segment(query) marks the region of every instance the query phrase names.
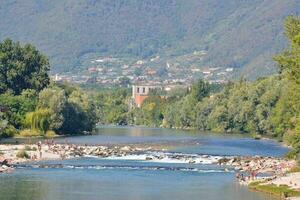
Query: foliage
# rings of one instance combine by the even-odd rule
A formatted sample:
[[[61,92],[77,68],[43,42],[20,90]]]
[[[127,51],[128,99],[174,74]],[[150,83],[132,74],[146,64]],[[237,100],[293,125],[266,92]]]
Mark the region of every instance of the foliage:
[[[25,151],[37,151],[37,148],[35,147],[33,147],[26,145],[24,148]]]
[[[113,90],[106,91],[101,90],[103,91],[94,92],[92,96],[93,96],[93,100],[95,107],[97,117],[99,122],[103,124],[113,124],[124,125],[128,124],[128,115],[130,115],[128,108],[129,98],[129,91],[126,89],[115,89]]]
[[[293,173],[300,172],[300,166],[297,166],[293,167],[290,171],[289,169],[288,173]]]
[[[58,84],[53,83],[49,84],[49,79],[48,75],[49,65],[48,59],[37,51],[33,46],[29,44],[22,47],[19,43],[15,43],[8,39],[0,44],[0,137],[11,137],[18,134],[21,136],[55,136],[57,131],[58,134],[79,134],[93,131],[97,122],[94,104],[89,99],[87,93],[82,92],[79,88],[66,84]]]
[[[1,112],[0,121],[0,130],[1,132],[0,137],[11,137],[18,133],[18,129],[24,128],[24,122],[26,113],[31,112],[35,110],[37,100],[36,96],[39,91],[48,85],[49,79],[47,72],[49,71],[49,63],[47,58],[38,51],[37,51],[35,47],[29,44],[22,46],[18,42],[16,43],[9,39],[7,39],[0,44],[0,114]]]
[[[38,130],[26,129],[24,129],[20,131],[17,136],[22,137],[37,137],[41,135],[41,132]]]
[[[50,130],[58,131],[61,127],[64,121],[63,111],[67,103],[67,99],[65,90],[62,89],[54,86],[55,87],[46,88],[39,93],[38,106],[38,108],[43,109],[48,109],[50,113],[50,120],[49,118],[50,124]]]
[[[201,80],[199,80],[195,83],[194,83],[192,87],[191,94],[192,98],[196,100],[196,101],[200,101],[205,97],[207,97],[210,91],[210,85],[209,83],[204,81],[200,79]]]
[[[18,43],[14,43],[11,39],[6,39],[0,45],[0,93],[10,91],[14,94],[19,95],[25,89],[33,89],[39,91],[45,87],[49,84],[49,78],[47,72],[49,71],[50,67],[48,59],[38,51],[37,51],[35,47],[29,44],[28,44],[23,47]]]
[[[29,159],[30,157],[26,150],[22,149],[23,150],[19,150],[16,155],[17,158],[24,158]]]
[[[162,98],[158,96],[151,96],[144,101],[142,107],[140,108],[135,108],[137,109],[132,112],[135,112],[135,119],[133,120],[135,124],[137,124],[151,126],[157,127],[161,125],[163,118],[163,110],[165,107],[165,99]]]
[[[25,124],[27,124],[29,126],[31,130],[37,130],[41,131],[42,135],[45,135],[48,130],[49,130],[50,126],[50,110],[48,109],[39,109],[35,111],[27,113],[25,119]]]
[[[278,62],[281,74],[282,72],[287,73],[290,79],[294,81],[298,84],[300,84],[300,17],[293,17],[291,16],[286,19],[285,33],[290,43],[290,48],[286,50],[281,54],[276,56],[275,57],[274,59]]]
[[[0,130],[0,138],[3,138],[12,137],[18,133],[18,131],[11,125],[5,125],[5,127],[2,127]],[[0,122],[1,124],[1,120]]]
[[[291,197],[300,196],[300,192],[296,190],[290,188],[286,185],[283,185],[277,186],[273,184],[269,185],[264,184],[260,182],[254,182],[249,184],[249,188],[255,190],[263,192],[270,194],[271,194],[278,197],[283,198]]]
[[[0,94],[0,105],[4,108],[5,112],[3,112],[3,114],[5,118],[9,123],[11,125],[18,129],[22,128],[23,121],[27,112],[30,112],[34,110],[36,105],[36,97],[32,97],[31,95],[26,94],[26,92],[25,92],[20,95],[16,96],[8,93],[2,94]]]
[[[50,138],[56,137],[57,135],[54,131],[50,130],[48,130],[47,132],[46,130],[45,137]]]
[[[49,114],[49,129],[44,131],[52,130],[59,134],[81,134],[84,132],[90,132],[94,129],[96,122],[96,115],[93,103],[89,99],[86,93],[82,92],[79,88],[65,84],[61,85],[55,85],[45,89],[39,93],[38,109],[44,109],[48,110]]]

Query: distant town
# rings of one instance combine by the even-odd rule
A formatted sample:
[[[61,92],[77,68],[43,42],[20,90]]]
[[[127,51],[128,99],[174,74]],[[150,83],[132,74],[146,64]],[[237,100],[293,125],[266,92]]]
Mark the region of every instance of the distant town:
[[[96,84],[109,87],[112,86],[121,86],[125,87],[137,83],[146,83],[150,85],[168,85],[172,84],[181,85],[190,85],[195,80],[201,78],[210,82],[211,83],[223,83],[229,80],[237,70],[232,67],[201,66],[201,59],[207,53],[204,51],[194,51],[193,53],[175,57],[171,59],[162,58],[158,55],[151,58],[145,59],[122,58],[110,57],[100,57],[95,59],[91,59],[84,63],[84,69],[77,73],[56,73],[51,75],[52,79],[57,82],[68,82],[80,84]]]

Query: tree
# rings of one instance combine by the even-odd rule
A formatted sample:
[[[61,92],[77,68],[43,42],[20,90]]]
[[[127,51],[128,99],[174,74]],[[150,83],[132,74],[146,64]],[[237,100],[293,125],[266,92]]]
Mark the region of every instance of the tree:
[[[64,120],[62,125],[60,129],[59,130],[64,133],[71,134],[81,134],[85,132],[92,132],[94,129],[97,121],[95,107],[93,103],[89,101],[89,99],[87,95],[80,90],[78,89],[77,89],[72,92],[67,100],[65,107],[63,108],[63,112]]]
[[[128,124],[128,120],[134,121],[133,117],[130,118],[130,116],[133,116],[133,112],[129,113],[128,111],[129,97],[130,93],[129,90],[125,89],[117,88],[119,89],[115,89],[107,91],[102,91],[98,92],[93,95],[93,102],[95,109],[98,122],[102,123],[103,124],[116,124],[123,125]]]
[[[50,128],[50,116],[51,114],[49,109],[39,109],[35,111],[27,113],[26,116],[25,120],[25,124],[31,128],[31,130],[36,130],[41,131],[41,132],[44,136],[46,133]]]
[[[12,93],[17,95],[21,94],[22,90],[27,89],[33,89],[39,91],[46,87],[49,83],[49,79],[48,72],[50,68],[49,62],[47,58],[38,51],[33,45],[27,44],[22,47],[19,42],[15,43],[9,39],[5,39],[0,45],[0,93],[3,93],[7,91],[11,91]]]
[[[290,48],[286,50],[282,53],[281,54],[274,57],[274,60],[277,61],[279,67],[280,73],[286,73],[289,77],[290,79],[294,81],[298,84],[300,84],[300,18],[298,17],[293,17],[291,16],[287,18],[285,26],[285,34],[288,39],[290,43]]]
[[[164,100],[158,96],[151,96],[144,101],[142,106],[140,110],[141,111],[140,115],[141,114],[139,118],[141,119],[142,124],[150,126],[154,126],[157,127],[161,125],[164,117],[163,114],[164,104]]]
[[[43,90],[39,93],[39,97],[37,109],[48,109],[50,114],[50,120],[49,118],[50,125],[50,129],[55,131],[58,132],[62,125],[64,121],[64,118],[63,111],[66,105],[67,99],[66,95],[64,90],[57,87],[52,87],[54,88],[47,88]]]
[[[201,79],[199,80],[195,83],[193,84],[191,94],[194,99],[198,101],[201,101],[203,98],[208,96],[210,91],[210,87],[208,82],[206,82]]]
[[[130,83],[131,85],[131,80],[126,76],[121,76],[123,77],[119,78],[120,86],[122,87],[126,87],[124,88],[129,87]]]
[[[0,139],[4,137],[10,137],[14,136],[17,132],[17,131],[13,126],[9,124],[9,122],[5,117],[5,113],[1,111],[0,112]]]
[[[287,18],[285,25],[285,33],[290,43],[290,47],[281,54],[273,58],[277,61],[281,74],[281,76],[285,84],[282,90],[282,94],[278,101],[278,102],[272,115],[272,121],[274,125],[277,134],[281,135],[288,131],[293,130],[297,131],[296,127],[298,120],[300,117],[300,88],[299,90],[300,82],[300,18],[291,16]]]
[[[4,107],[5,107],[6,112],[2,113],[5,117],[9,124],[18,129],[22,129],[23,121],[27,112],[30,112],[35,110],[36,104],[36,97],[29,95],[29,91],[22,93],[22,95],[15,96],[11,94],[7,93],[3,94],[0,95],[0,105]]]

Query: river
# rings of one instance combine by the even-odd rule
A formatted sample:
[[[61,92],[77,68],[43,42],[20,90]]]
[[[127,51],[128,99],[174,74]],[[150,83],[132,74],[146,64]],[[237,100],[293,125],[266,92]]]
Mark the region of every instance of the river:
[[[0,200],[94,200],[98,199],[109,200],[151,200],[155,199],[166,200],[239,200],[272,200],[270,196],[249,190],[245,187],[237,184],[234,177],[234,171],[209,163],[202,163],[194,164],[173,162],[172,160],[154,161],[135,158],[113,158],[108,159],[90,158],[82,158],[60,161],[46,161],[52,164],[62,164],[60,168],[19,168],[12,173],[0,175]],[[113,145],[120,144],[155,145],[165,146],[170,154],[176,153],[219,156],[251,155],[274,156],[283,156],[288,150],[272,140],[256,140],[239,135],[216,134],[193,131],[131,127],[99,127],[98,134],[89,136],[79,136],[55,139],[59,142],[66,142],[80,144],[98,144]]]

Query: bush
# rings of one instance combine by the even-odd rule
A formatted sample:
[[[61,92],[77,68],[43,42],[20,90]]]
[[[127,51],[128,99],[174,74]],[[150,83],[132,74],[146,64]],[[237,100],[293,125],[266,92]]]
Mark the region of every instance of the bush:
[[[50,130],[46,131],[45,137],[47,137],[51,138],[57,136],[57,134],[53,131]]]
[[[24,150],[19,150],[16,155],[17,158],[24,158],[29,159],[30,157],[27,152],[23,149]]]
[[[24,137],[36,137],[41,135],[41,133],[39,131],[35,130],[27,129],[23,129],[25,130],[20,131],[19,136]]]
[[[292,173],[300,172],[300,166],[296,166],[294,167],[287,172]]]
[[[12,137],[18,133],[18,132],[14,127],[10,125],[9,127],[8,125],[8,127],[4,129],[2,133],[0,133],[0,137],[5,137],[3,138]]]
[[[284,134],[283,139],[284,142],[289,145],[293,147],[294,148],[295,148],[299,145],[297,144],[300,144],[300,135],[298,131],[288,131],[288,132]]]
[[[251,137],[256,140],[258,140],[262,139],[262,136],[260,134],[254,133],[250,135],[252,136]]]
[[[29,146],[25,146],[24,150],[29,151],[31,151],[31,147]]]
[[[37,148],[35,147],[25,146],[24,150],[27,151],[37,151]]]

